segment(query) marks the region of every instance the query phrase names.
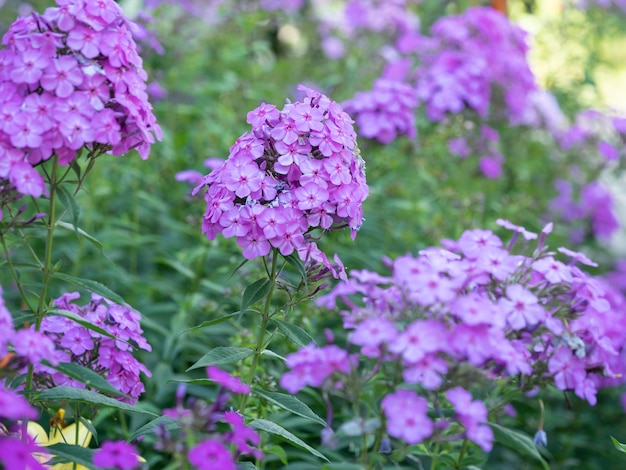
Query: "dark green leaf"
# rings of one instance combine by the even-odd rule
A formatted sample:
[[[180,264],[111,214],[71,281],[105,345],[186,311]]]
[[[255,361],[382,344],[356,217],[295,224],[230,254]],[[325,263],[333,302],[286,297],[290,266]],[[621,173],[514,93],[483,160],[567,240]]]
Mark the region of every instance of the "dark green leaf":
[[[251,462],[242,462],[237,464],[237,469],[240,470],[257,470],[257,467]]]
[[[75,225],[70,224],[62,221],[58,221],[55,225],[66,229],[74,231],[81,236],[85,238],[93,244],[97,248],[101,251],[103,250],[103,246],[101,242],[91,235],[86,232],[82,229]]]
[[[70,400],[84,402],[114,408],[125,411],[156,416],[156,413],[151,412],[129,404],[124,403],[112,398],[100,394],[96,392],[64,386],[60,386],[45,390],[37,394],[34,399],[36,401],[61,400]]]
[[[314,421],[326,427],[326,423],[322,418],[318,416],[304,403],[294,396],[277,392],[272,392],[258,389],[254,389],[253,393],[280,407],[297,415]]]
[[[204,328],[210,326],[221,323],[227,320],[242,314],[251,313],[259,313],[254,310],[248,310],[244,312],[237,312],[225,315],[216,319],[208,320],[194,327],[184,330],[181,334],[181,336],[190,332],[196,331]]]
[[[244,292],[241,306],[240,311],[244,312],[251,306],[256,302],[265,297],[269,293],[271,286],[271,282],[268,278],[264,278],[255,282],[247,287]]]
[[[165,416],[161,416],[147,423],[136,430],[132,433],[128,440],[132,442],[133,441],[138,438],[154,431],[154,430],[163,426],[169,431],[177,429],[180,427],[178,423],[172,419]]]
[[[47,365],[70,377],[79,381],[90,387],[115,396],[127,396],[115,388],[104,378],[92,370],[75,363],[60,363],[56,366],[50,364],[45,361]]]
[[[117,294],[99,282],[87,279],[78,278],[70,275],[58,272],[54,272],[52,276],[58,279],[65,281],[83,288],[99,295],[119,304],[125,305],[125,301]]]
[[[325,456],[279,425],[270,421],[263,419],[258,419],[251,422],[249,426],[255,429],[267,432],[281,437],[288,441],[292,444],[307,451],[321,459],[322,459],[328,462],[328,460]]]
[[[231,273],[228,278],[229,279],[231,279],[235,273],[237,273],[239,269],[249,262],[249,260],[248,259],[244,259]]]
[[[47,312],[47,314],[61,316],[71,319],[76,322],[88,329],[89,329],[105,336],[113,339],[117,339],[116,337],[102,328],[94,324],[88,320],[75,313],[71,311],[65,310],[58,310],[54,309]]]
[[[506,446],[518,452],[523,455],[531,456],[537,460],[542,464],[543,468],[549,470],[549,465],[543,458],[530,437],[518,431],[510,429],[494,423],[488,423],[494,431],[494,435],[496,442]]]
[[[57,194],[62,204],[67,211],[69,211],[72,223],[74,227],[78,228],[78,222],[80,213],[80,209],[74,197],[69,193],[65,187],[61,185],[62,186],[57,186]]]
[[[300,346],[305,346],[311,343],[315,343],[314,339],[304,330],[297,326],[281,320],[270,320],[280,331],[283,335],[295,343]]]
[[[254,351],[248,348],[230,347],[216,347],[206,354],[198,361],[193,365],[187,369],[187,371],[211,365],[219,365],[231,363],[244,359],[252,355]]]
[[[302,261],[295,251],[294,253],[288,256],[284,256],[284,258],[289,264],[293,266],[300,275],[305,288],[308,287],[306,270]]]
[[[91,449],[79,446],[62,443],[58,443],[47,447],[47,448],[54,456],[53,463],[58,463],[73,462],[91,469],[97,470],[98,468],[92,463],[93,455],[96,449]]]

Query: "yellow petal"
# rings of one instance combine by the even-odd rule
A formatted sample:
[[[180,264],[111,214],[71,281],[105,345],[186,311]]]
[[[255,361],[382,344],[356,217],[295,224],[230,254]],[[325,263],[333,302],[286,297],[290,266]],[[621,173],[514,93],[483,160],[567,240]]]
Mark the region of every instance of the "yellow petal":
[[[63,443],[75,445],[79,445],[83,447],[88,447],[92,437],[92,433],[88,429],[83,423],[79,421],[63,428],[56,426],[51,430],[50,434],[49,445],[60,443]],[[78,435],[77,432],[77,426],[78,428]]]
[[[41,425],[30,420],[27,424],[27,432],[41,448],[50,445],[49,439],[48,435]],[[32,453],[33,457],[40,463],[45,464],[51,460],[51,456],[46,454],[38,453]]]

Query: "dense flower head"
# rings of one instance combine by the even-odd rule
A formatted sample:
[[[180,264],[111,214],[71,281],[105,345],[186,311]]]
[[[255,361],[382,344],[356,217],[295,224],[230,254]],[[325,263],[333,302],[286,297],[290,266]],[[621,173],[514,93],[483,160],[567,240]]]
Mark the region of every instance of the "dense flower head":
[[[385,144],[390,143],[399,135],[405,135],[410,138],[416,138],[415,112],[418,102],[414,88],[408,84],[400,81],[379,78],[374,83],[373,90],[366,92],[357,92],[353,98],[343,103],[344,110],[354,116],[361,136],[369,138],[374,138]]]
[[[57,7],[48,8],[44,13],[16,19],[2,39],[3,48],[0,52],[0,181],[9,180],[19,193],[39,197],[44,191],[43,179],[33,167],[57,154],[60,164],[69,164],[83,147],[120,155],[136,147],[143,159],[148,157],[150,146],[161,134],[148,101],[145,82],[147,78],[132,35],[133,25],[124,15],[118,4],[112,0],[87,1],[83,0],[57,0]]]
[[[447,113],[457,114],[467,108],[472,110],[482,117],[487,117],[492,111],[492,100],[496,90],[503,95],[504,102],[499,113],[513,124],[522,122],[527,108],[530,104],[527,99],[536,89],[535,80],[527,61],[528,48],[524,31],[512,23],[502,14],[492,8],[474,7],[459,15],[443,17],[433,24],[430,36],[415,40],[406,49],[417,54],[421,63],[417,70],[417,96],[425,105],[428,118],[434,121],[441,121]],[[400,50],[404,49],[402,43],[397,43]]]
[[[622,13],[626,14],[626,0],[578,0],[576,3],[577,6],[583,9],[587,9],[593,7],[599,7],[607,10],[612,9],[619,9]]]
[[[588,159],[590,154],[596,154],[599,166],[618,161],[624,156],[623,143],[626,133],[626,118],[621,115],[612,116],[593,109],[585,109],[577,114],[573,124],[565,129],[561,129],[556,135],[562,149],[571,152],[583,154]]]
[[[362,203],[368,195],[364,162],[360,155],[351,119],[338,104],[317,91],[301,86],[307,97],[301,102],[287,103],[282,110],[264,103],[247,115],[253,130],[242,135],[231,148],[229,156],[222,166],[205,177],[202,184],[196,188],[196,192],[206,186],[205,200],[207,204],[202,229],[210,240],[220,233],[227,237],[235,237],[247,259],[268,255],[273,246],[286,256],[296,252],[303,261],[326,259],[313,240],[311,231],[318,229],[324,231],[349,226],[354,237],[362,222]]]
[[[336,7],[338,11],[329,13],[325,0],[316,0],[314,9],[317,13],[318,29],[322,38],[321,46],[326,55],[332,59],[337,59],[345,55],[348,45],[363,43],[363,38],[369,34],[378,36],[385,35],[398,39],[404,35],[415,34],[419,29],[420,22],[418,17],[410,8],[410,4],[415,0],[349,0],[340,4]]]
[[[575,184],[568,180],[559,179],[554,182],[557,194],[550,202],[549,207],[550,215],[568,223],[570,227],[570,236],[573,243],[581,243],[585,237],[591,234],[599,240],[608,240],[619,229],[620,225],[617,216],[613,196],[607,187],[600,181],[594,181],[577,188]]]
[[[138,348],[150,351],[151,347],[143,336],[140,324],[141,314],[128,306],[117,304],[96,294],[92,294],[90,303],[81,306],[72,302],[80,298],[80,293],[67,293],[52,302],[59,309],[71,312],[105,331],[107,335],[100,333],[64,316],[50,315],[44,318],[41,325],[41,331],[55,344],[55,349],[47,359],[65,363],[76,363],[92,370],[101,375],[114,387],[127,396],[121,400],[135,402],[144,390],[140,377],[140,373],[151,376],[150,371],[132,355],[133,349]],[[40,365],[35,368],[36,385],[40,388],[65,385],[84,389],[86,385],[73,379],[58,371]]]
[[[321,347],[310,345],[288,356],[286,363],[290,370],[281,379],[281,386],[293,394],[307,385],[340,390],[345,395],[357,372],[365,370],[359,391],[380,371],[388,376],[402,370],[401,379],[393,384],[381,404],[387,415],[387,434],[413,444],[449,428],[449,419],[442,417],[432,426],[422,422],[427,410],[426,397],[444,396],[454,413],[451,418],[464,428],[463,435],[486,451],[491,449],[494,434],[487,424],[488,412],[485,402],[473,398],[469,390],[477,381],[508,380],[528,392],[539,386],[553,385],[562,390],[571,392],[594,405],[598,388],[616,385],[624,381],[626,346],[626,298],[602,279],[588,274],[578,266],[596,265],[584,255],[563,247],[550,252],[545,242],[553,226],[549,223],[539,235],[504,220],[498,220],[498,225],[514,233],[507,245],[494,231],[479,229],[466,230],[457,240],[442,240],[443,247],[431,247],[420,251],[417,256],[405,255],[390,262],[392,273],[386,276],[366,271],[355,271],[329,293],[319,298],[319,305],[332,310],[341,309],[345,328],[351,330],[346,350],[334,345]],[[415,422],[406,422],[407,413],[392,411],[404,408],[415,407]],[[366,370],[373,360],[376,366],[370,374]],[[360,349],[360,357],[350,353],[352,348]],[[395,401],[404,405],[394,408]]]

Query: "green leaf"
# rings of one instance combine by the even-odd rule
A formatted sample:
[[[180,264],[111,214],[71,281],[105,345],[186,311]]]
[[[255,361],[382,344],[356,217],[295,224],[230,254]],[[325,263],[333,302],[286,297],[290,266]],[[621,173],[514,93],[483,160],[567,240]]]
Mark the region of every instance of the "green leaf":
[[[91,235],[86,232],[82,229],[75,225],[70,224],[62,221],[57,221],[56,226],[64,228],[68,230],[74,231],[89,241],[101,251],[103,250],[103,246],[101,242]]]
[[[297,415],[314,421],[326,427],[326,423],[322,418],[318,416],[304,403],[294,396],[277,392],[272,392],[254,388],[253,393],[261,397],[285,410],[289,411]]]
[[[354,463],[334,463],[330,464],[326,464],[322,466],[322,470],[365,470],[365,467],[362,465]]]
[[[172,419],[168,417],[164,416],[160,416],[142,426],[133,432],[129,438],[128,441],[132,442],[138,438],[154,431],[154,430],[163,426],[169,431],[177,429],[180,427],[178,423]]]
[[[261,352],[261,355],[268,355],[268,356],[277,358],[284,362],[286,362],[286,358],[278,354],[271,350],[267,349],[266,349]]]
[[[295,252],[288,256],[283,256],[286,261],[296,269],[300,275],[305,288],[308,288],[307,277],[306,270],[302,261],[298,255]]]
[[[135,413],[146,414],[152,416],[157,416],[157,414],[135,406],[121,402],[117,400],[92,391],[63,386],[60,386],[45,390],[35,395],[35,401],[60,400],[68,400],[84,402],[114,408],[121,410]]]
[[[218,318],[206,321],[201,324],[185,330],[180,334],[181,336],[188,333],[202,329],[206,327],[221,323],[229,319],[243,314],[252,313],[258,313],[257,311],[248,309],[244,312],[236,312],[229,314],[223,316]]]
[[[78,180],[82,179],[81,178],[81,168],[77,161],[77,159],[74,159],[70,164],[70,166],[76,175]]]
[[[96,281],[75,277],[67,274],[56,272],[51,275],[58,279],[65,281],[83,288],[97,294],[121,305],[126,305],[125,301],[117,294],[104,285]]]
[[[71,319],[76,322],[88,329],[96,332],[102,335],[113,339],[117,339],[115,336],[102,328],[94,324],[88,320],[73,312],[66,310],[56,309],[47,311],[47,314],[61,316]]]
[[[246,461],[247,462],[242,462],[237,464],[237,470],[257,470],[257,468],[252,462]]]
[[[228,278],[229,279],[231,279],[234,275],[236,273],[240,270],[239,269],[249,262],[249,260],[248,259],[244,259],[231,273]]]
[[[75,363],[60,363],[56,366],[44,361],[46,365],[55,369],[71,378],[75,379],[88,386],[109,394],[117,396],[127,396],[115,388],[104,378],[92,370]]]
[[[65,187],[61,185],[62,186],[57,186],[58,194],[59,199],[66,210],[69,211],[73,226],[78,228],[78,221],[80,213],[80,209],[74,197],[69,193]]]
[[[544,469],[549,470],[549,465],[543,458],[530,437],[522,433],[494,423],[488,423],[494,431],[494,435],[496,442],[506,446],[522,454],[533,457],[541,463]]]
[[[270,445],[272,446],[268,446],[263,449],[265,454],[273,454],[277,456],[283,464],[284,465],[288,465],[288,461],[287,456],[285,449],[281,446],[277,445]]]
[[[283,335],[295,343],[300,346],[305,346],[311,343],[315,343],[314,339],[309,335],[306,331],[299,327],[290,323],[280,320],[270,320],[280,331]]]
[[[247,287],[244,292],[243,296],[240,312],[244,312],[252,305],[256,302],[265,297],[266,297],[270,290],[271,286],[271,282],[268,278],[264,278],[255,282]]]
[[[612,436],[610,436],[612,441],[614,445],[617,450],[623,453],[626,453],[626,444],[621,443]]]
[[[60,463],[73,462],[91,469],[95,470],[99,469],[92,462],[95,449],[86,448],[81,446],[62,443],[58,443],[45,448],[48,450],[55,456],[53,460],[53,464]]]
[[[321,459],[322,459],[328,462],[328,460],[325,456],[285,429],[277,424],[264,419],[256,419],[249,424],[249,426],[255,429],[267,432],[281,437],[288,441],[292,444],[307,451]]]
[[[252,355],[254,352],[251,348],[228,347],[216,347],[203,356],[202,358],[193,365],[187,369],[187,371],[211,365],[219,365],[231,363],[244,359]]]

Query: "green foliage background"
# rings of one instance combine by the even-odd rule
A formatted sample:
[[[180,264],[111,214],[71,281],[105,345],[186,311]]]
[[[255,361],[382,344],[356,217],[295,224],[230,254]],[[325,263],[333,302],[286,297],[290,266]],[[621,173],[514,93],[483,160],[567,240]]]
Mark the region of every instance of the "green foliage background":
[[[249,262],[232,275],[241,260],[240,251],[232,239],[205,240],[199,229],[204,203],[188,196],[189,187],[174,180],[175,173],[191,168],[205,173],[204,158],[225,157],[234,140],[247,129],[245,114],[263,101],[281,105],[286,97],[293,99],[297,83],[312,83],[338,102],[351,97],[355,91],[369,89],[384,62],[375,52],[387,39],[379,35],[353,47],[345,60],[331,61],[322,54],[314,25],[279,12],[237,11],[235,7],[213,23],[190,17],[178,8],[163,5],[158,11],[158,21],[151,26],[166,52],[161,56],[144,45],[143,55],[148,72],[169,94],[154,107],[164,132],[163,142],[154,146],[149,161],[141,161],[137,155],[102,159],[79,197],[80,227],[100,242],[94,243],[70,230],[57,232],[57,253],[66,272],[100,282],[115,291],[144,315],[143,327],[154,350],[141,358],[153,373],[142,401],[150,409],[172,406],[176,380],[202,376],[201,371],[184,372],[206,352],[218,346],[252,346],[256,327],[254,315],[245,315],[199,330],[187,331],[195,325],[238,311],[244,287],[260,277],[260,266]],[[554,144],[532,129],[499,127],[506,164],[504,177],[489,181],[478,174],[476,158],[463,160],[448,153],[447,140],[455,134],[455,127],[431,124],[419,114],[417,141],[400,139],[386,146],[361,139],[361,152],[366,161],[370,196],[364,207],[365,222],[354,243],[347,233],[333,233],[320,244],[325,251],[338,253],[348,269],[384,270],[382,256],[394,257],[438,243],[441,238],[455,238],[468,228],[489,228],[507,237],[494,223],[500,217],[538,232],[543,225],[548,202],[554,194],[552,183],[563,171],[562,163],[552,157]],[[556,390],[542,394],[547,409],[546,426],[549,442],[546,457],[553,469],[623,469],[626,461],[613,447],[609,435],[626,442],[626,420],[617,391],[601,392],[598,406],[592,408],[571,396],[571,404]],[[626,19],[595,10],[587,15],[562,15],[560,26],[538,35],[536,59],[550,59],[549,41],[573,45],[558,52],[571,67],[567,74],[554,73],[546,62],[544,79],[569,115],[600,98],[594,73],[602,62],[606,74],[612,45],[626,42]],[[338,314],[309,305],[299,307],[290,319],[316,339],[322,339],[324,328],[331,328],[340,339],[343,335]],[[269,416],[317,449],[321,427],[274,408]],[[537,399],[521,398],[514,403],[518,414],[503,423],[533,436],[539,417]],[[97,420],[102,440],[108,435],[129,434],[146,420],[134,414],[126,423],[117,414],[104,414]],[[498,446],[481,468],[537,468],[533,462],[505,447]],[[429,0],[418,9],[425,26],[443,14],[461,11],[463,3]],[[278,389],[276,379],[284,368],[278,360],[264,360],[257,380],[266,387]],[[304,451],[284,446],[290,462],[309,460],[312,464],[289,464],[290,469],[319,468],[319,462]],[[614,256],[589,238],[583,249],[607,269]],[[302,41],[294,46],[279,40],[277,31],[288,23],[294,26]],[[141,450],[153,469],[167,465],[151,451],[149,439]],[[3,6],[0,27],[7,28],[17,3],[9,1]],[[306,391],[299,395],[323,417],[320,397]],[[298,347],[285,338],[273,344],[276,352],[284,355]],[[568,227],[559,226],[552,242],[567,246]],[[196,395],[211,397],[212,390],[194,384],[188,389]],[[268,457],[267,468],[283,468],[276,451]],[[523,16],[528,2],[511,2],[514,15]],[[6,288],[5,293],[9,306],[18,298]],[[53,294],[60,294],[68,286],[54,285]],[[129,10],[141,9],[140,2],[128,3]],[[238,373],[245,374],[248,363],[238,365]],[[0,272],[3,286],[9,277]]]

